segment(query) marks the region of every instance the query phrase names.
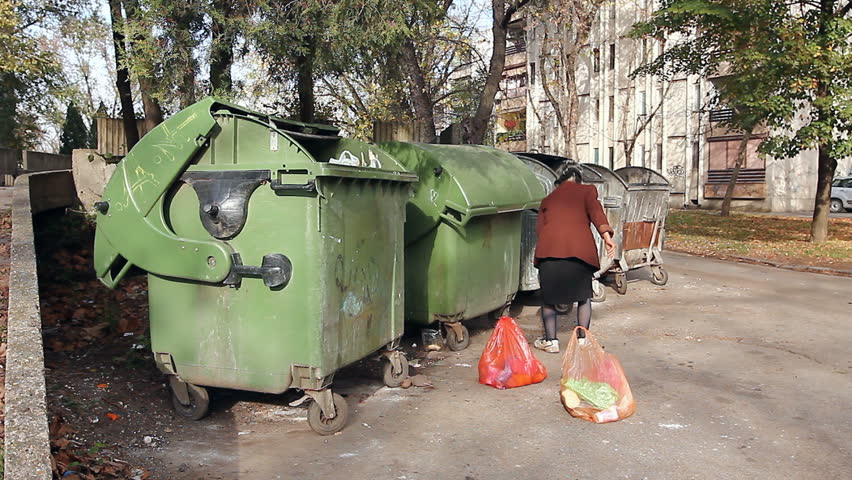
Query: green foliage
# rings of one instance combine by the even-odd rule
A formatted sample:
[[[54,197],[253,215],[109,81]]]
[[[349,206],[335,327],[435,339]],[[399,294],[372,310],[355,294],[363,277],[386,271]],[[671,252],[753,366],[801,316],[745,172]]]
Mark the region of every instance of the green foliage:
[[[49,26],[51,22],[70,14],[76,2],[68,0],[0,0],[0,145],[12,148],[29,149],[37,145],[43,133],[40,117],[49,113],[54,107],[52,94],[63,85],[59,63],[45,36],[43,27]]]
[[[636,37],[665,37],[679,33],[681,38],[671,43],[664,53],[636,71],[633,75],[652,74],[667,78],[678,73],[728,76],[716,82],[719,102],[729,104],[745,114],[738,124],[764,120],[773,129],[771,137],[760,146],[763,151],[781,157],[790,157],[810,148],[825,149],[829,156],[836,158],[852,154],[852,57],[848,45],[852,30],[848,4],[832,0],[800,5],[772,0],[665,0],[649,22],[637,24],[631,34]]]
[[[73,149],[87,148],[89,134],[87,128],[79,111],[73,102],[68,104],[64,123],[62,129],[60,140],[61,144],[59,153],[64,154],[71,154]]]

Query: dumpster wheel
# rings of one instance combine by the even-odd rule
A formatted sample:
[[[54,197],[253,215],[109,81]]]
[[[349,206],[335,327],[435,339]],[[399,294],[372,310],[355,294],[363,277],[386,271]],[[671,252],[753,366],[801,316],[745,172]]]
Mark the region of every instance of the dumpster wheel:
[[[383,381],[386,386],[392,388],[399,387],[409,375],[409,363],[405,356],[400,353],[398,355],[400,367],[398,372],[394,373],[394,363],[390,358],[384,363],[383,372]]]
[[[614,277],[614,283],[615,290],[618,294],[622,295],[626,294],[627,290],[627,286],[626,275],[625,273],[617,273]]]
[[[311,402],[308,409],[308,423],[311,429],[318,434],[324,436],[333,434],[343,429],[347,423],[348,417],[348,405],[343,397],[340,394],[332,393],[332,400],[336,415],[332,418],[328,418],[322,413],[322,409],[317,401]]]
[[[449,350],[454,351],[460,351],[466,349],[470,343],[470,336],[467,327],[458,322],[454,324],[447,323],[444,325],[445,329],[445,342]]]
[[[651,267],[652,276],[651,277],[651,282],[656,285],[666,285],[668,281],[668,274],[666,270],[661,266],[657,265]]]
[[[209,410],[209,394],[205,388],[189,383],[185,383],[190,402],[188,405],[183,404],[174,391],[170,389],[172,402],[175,412],[182,417],[192,420],[199,420],[205,416]]]
[[[570,312],[573,308],[573,303],[569,303],[571,304],[557,304],[553,306],[558,314],[563,315],[570,313]]]

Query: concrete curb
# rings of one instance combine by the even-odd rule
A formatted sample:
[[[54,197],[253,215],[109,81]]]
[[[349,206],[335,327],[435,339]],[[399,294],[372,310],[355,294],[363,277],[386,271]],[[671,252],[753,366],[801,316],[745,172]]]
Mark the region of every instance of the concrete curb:
[[[782,269],[803,272],[816,273],[830,275],[852,277],[852,270],[835,269],[827,267],[822,267],[774,262],[769,260],[725,254],[714,254],[712,253],[702,254],[680,250],[670,249],[670,251],[694,256],[724,260],[757,265],[762,265]]]
[[[71,205],[74,200],[73,180],[70,171],[56,171],[19,176],[15,184],[12,205],[12,231],[10,265],[7,337],[8,338],[5,389],[5,480],[49,480],[52,476],[52,470],[47,413],[39,292],[32,220],[32,214],[49,209]]]

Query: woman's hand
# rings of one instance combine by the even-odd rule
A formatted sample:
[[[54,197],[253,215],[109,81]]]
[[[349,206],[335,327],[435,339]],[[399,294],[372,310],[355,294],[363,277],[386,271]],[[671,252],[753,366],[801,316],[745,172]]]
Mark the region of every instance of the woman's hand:
[[[612,239],[612,234],[608,232],[603,234],[603,237],[605,244],[607,256],[613,260],[615,255],[616,246]]]

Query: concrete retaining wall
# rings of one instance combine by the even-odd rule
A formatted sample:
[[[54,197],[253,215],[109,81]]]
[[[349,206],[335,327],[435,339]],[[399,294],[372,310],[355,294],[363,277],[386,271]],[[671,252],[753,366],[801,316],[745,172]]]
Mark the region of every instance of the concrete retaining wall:
[[[70,170],[22,175],[17,179],[13,194],[12,213],[12,225],[7,336],[8,340],[5,388],[5,480],[49,480],[52,474],[46,400],[40,307],[32,215],[46,210],[72,205],[75,201],[73,181]]]
[[[71,155],[66,155],[4,148],[0,148],[0,186],[10,186],[14,184],[14,178],[22,174],[27,173],[72,169],[72,160]]]

